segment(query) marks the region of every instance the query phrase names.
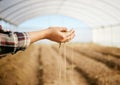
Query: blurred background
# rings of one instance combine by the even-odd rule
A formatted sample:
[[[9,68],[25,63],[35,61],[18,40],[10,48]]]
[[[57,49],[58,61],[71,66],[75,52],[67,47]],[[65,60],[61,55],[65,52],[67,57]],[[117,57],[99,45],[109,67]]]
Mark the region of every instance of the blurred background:
[[[119,13],[120,8],[119,5],[120,1],[118,0],[112,1],[114,0],[86,0],[60,0],[11,0],[0,0],[0,23],[5,29],[9,29],[15,31],[32,31],[44,29],[50,26],[64,26],[70,29],[72,29],[73,28],[76,32],[76,36],[72,42],[91,42],[98,43],[104,45],[111,46],[115,46],[119,47],[120,40],[119,36],[120,28],[119,30],[120,24],[120,11]],[[45,40],[40,42],[50,42]]]
[[[60,48],[58,42],[57,44],[51,41],[47,40],[41,40],[31,45],[24,51],[19,51],[13,55],[10,54],[0,59],[0,85],[120,85],[120,27],[120,0],[0,0],[0,25],[2,25],[4,29],[9,29],[13,31],[25,32],[34,31],[45,29],[51,26],[60,26],[67,27],[70,31],[70,29],[74,29],[76,33],[75,38],[69,43],[62,44]]]

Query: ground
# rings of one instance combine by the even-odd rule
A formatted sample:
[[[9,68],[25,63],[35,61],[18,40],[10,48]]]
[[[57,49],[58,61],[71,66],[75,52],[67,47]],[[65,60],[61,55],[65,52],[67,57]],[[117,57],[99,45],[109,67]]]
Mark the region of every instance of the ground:
[[[43,44],[37,45],[33,45],[24,51],[20,51],[13,55],[9,55],[0,59],[0,85],[120,85],[120,48],[111,47],[107,47],[94,44],[78,44],[80,43],[74,44],[69,44],[65,43],[67,44],[62,44],[60,48],[58,44],[47,45]]]

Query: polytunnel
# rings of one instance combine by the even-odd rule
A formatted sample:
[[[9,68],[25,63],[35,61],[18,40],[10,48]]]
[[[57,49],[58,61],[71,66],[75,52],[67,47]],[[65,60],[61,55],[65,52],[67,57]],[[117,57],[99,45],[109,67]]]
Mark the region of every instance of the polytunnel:
[[[72,17],[73,18],[83,21],[92,29],[93,37],[93,42],[98,43],[103,45],[114,46],[120,46],[120,40],[119,36],[120,28],[120,4],[119,6],[120,2],[119,0],[0,0],[0,19],[1,19],[10,23],[16,26],[20,25],[23,22],[34,17],[39,16],[54,14],[58,14]]]
[[[120,85],[120,25],[120,0],[0,0],[0,85]],[[49,29],[51,23],[56,25],[63,26],[60,24],[66,25],[67,29],[59,29],[53,27],[53,30]],[[28,21],[32,22],[27,23],[30,27],[23,28],[19,25],[26,23]],[[42,43],[43,39],[51,40],[58,42],[56,43],[46,42]],[[62,39],[66,39],[62,44],[61,41],[56,40]],[[82,43],[82,38],[88,40],[88,41]],[[34,24],[39,25],[37,32],[36,27]],[[40,39],[39,43],[32,43]],[[79,34],[74,37],[74,33]],[[73,30],[69,31],[72,27],[73,25]],[[2,30],[2,27],[5,28],[5,30]],[[6,30],[8,27],[10,31]],[[60,15],[59,19],[56,18]],[[76,39],[78,42],[73,41]],[[36,31],[30,31],[31,29]],[[37,19],[36,22],[33,20]],[[72,36],[74,39],[72,41]]]

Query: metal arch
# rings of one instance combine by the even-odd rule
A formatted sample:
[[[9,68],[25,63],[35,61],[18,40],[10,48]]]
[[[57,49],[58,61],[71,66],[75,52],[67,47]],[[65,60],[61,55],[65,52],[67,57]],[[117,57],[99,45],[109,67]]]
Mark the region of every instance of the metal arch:
[[[110,20],[112,19],[109,20],[112,21],[114,19]],[[104,23],[103,25],[105,25]],[[95,18],[94,17],[94,19],[95,19]],[[104,21],[104,20],[103,19],[103,21]],[[100,22],[99,21],[99,23],[100,23]],[[109,22],[108,21],[108,23],[109,23]],[[111,24],[111,23],[110,22],[110,24]]]
[[[97,9],[96,8],[96,10],[97,10]],[[111,17],[112,17],[112,16],[111,15]]]
[[[21,20],[17,23],[15,24],[18,25],[22,23],[22,22],[34,17],[39,16],[44,16],[46,14],[41,14],[41,12],[39,13],[28,16],[25,18],[23,18],[25,19],[21,21]],[[71,17],[76,19],[79,20],[77,17],[65,14],[66,13],[59,13],[59,15],[63,15]],[[90,26],[89,23],[88,23],[84,20],[81,19],[82,21],[86,23]],[[55,13],[49,13],[46,15],[50,15]]]
[[[96,10],[97,10],[97,9],[96,8]]]
[[[111,12],[109,12],[109,14],[107,14],[108,12],[106,12],[107,11],[100,8],[103,8],[103,7],[98,7],[94,5],[91,6],[91,8],[96,8],[96,11],[98,8],[102,12],[103,11],[103,12],[106,12],[105,14],[109,15],[110,17],[112,17],[115,19],[119,22],[120,21],[120,11],[116,11],[119,12],[119,15],[116,16],[111,16],[115,14],[111,14]],[[85,4],[87,6],[87,5],[90,6],[91,5],[85,2],[85,0],[80,1],[80,3]],[[79,4],[79,0],[77,0]],[[114,12],[114,10],[111,11]],[[82,1],[84,1],[83,3]],[[113,9],[114,7],[112,7]],[[119,21],[118,18],[119,18]],[[108,7],[107,7],[109,9]],[[97,1],[98,2],[98,1]]]
[[[89,24],[90,27],[94,27],[94,26],[101,26],[101,25],[106,25],[106,24],[102,24],[101,22],[98,21],[96,21],[90,18],[85,16],[85,14],[82,14],[82,16],[81,17],[77,17],[77,15],[76,16],[75,18],[79,19],[78,19],[88,23],[87,24]],[[72,16],[73,18],[74,16],[71,15],[74,15],[74,14],[72,14],[70,15],[70,13],[67,13],[69,11],[61,12],[60,14],[63,14],[64,15],[64,14],[68,16]],[[74,13],[73,11],[72,13]],[[77,14],[76,12],[75,14]],[[108,24],[107,25],[108,25]]]
[[[28,4],[29,5],[23,6],[20,4],[21,5],[21,8],[18,8],[17,10],[14,11],[11,11],[11,13],[8,14],[7,16],[3,17],[6,18],[12,15],[11,14],[13,14],[16,13],[19,10],[19,11],[31,6],[32,4],[38,4],[38,3],[35,2],[35,1],[41,2],[40,0],[34,0],[34,3]],[[58,2],[58,0],[53,0]],[[43,3],[39,3],[39,4],[43,4]],[[62,0],[59,0],[62,1]],[[42,1],[42,2],[44,2]],[[14,10],[12,9],[12,10]],[[8,15],[10,15],[8,16]],[[32,1],[32,0],[31,0]],[[46,2],[45,2],[46,3]],[[16,7],[17,8],[17,7]]]
[[[105,14],[102,14],[102,12],[99,12],[100,11],[96,12],[96,10],[90,10],[94,8],[89,8],[88,10],[87,8],[84,9],[84,7],[82,8],[82,6],[81,7],[79,6],[79,8],[86,10],[86,11],[90,11],[88,13],[91,14],[91,12],[94,13],[95,17],[97,15],[98,18],[98,12],[99,12],[99,15],[104,15],[104,16],[100,16],[100,18],[99,19],[103,19],[104,20],[104,18],[106,18],[108,16],[106,15],[106,17],[105,17]],[[108,17],[109,18],[109,20],[114,20],[114,19],[112,19],[112,17],[111,16]],[[81,5],[83,5],[82,3]],[[75,7],[72,7],[75,8]],[[73,9],[76,10],[76,9]],[[77,7],[76,7],[77,8]],[[86,9],[87,9],[87,10]],[[79,10],[78,10],[79,11]],[[101,13],[101,14],[100,13]]]
[[[19,19],[18,18],[18,20],[19,20]]]
[[[27,11],[23,11],[23,13],[25,12]],[[17,16],[13,16],[13,18],[15,17]],[[89,11],[89,10],[88,9],[88,11]],[[21,14],[22,14],[22,13],[21,12]]]
[[[101,0],[101,2],[102,2],[109,6],[114,8],[114,9],[118,10],[119,14],[119,16],[117,16],[119,19],[120,15],[120,6],[116,5],[113,5],[113,3],[109,1],[109,2],[105,0]],[[117,21],[120,22],[120,20]],[[114,3],[116,4],[115,1]],[[119,0],[119,2],[120,2],[120,1]]]
[[[21,12],[22,15],[17,16],[19,17],[15,16],[10,18],[6,18],[12,21],[16,20],[20,18],[20,20],[23,16],[31,14],[35,12],[38,13],[36,12],[41,10],[41,12],[43,12],[48,11],[43,9],[45,9],[54,10],[56,13],[56,9],[59,7],[55,6],[49,7],[50,6],[43,8],[41,8],[29,11],[29,9],[27,13],[26,11],[25,9],[23,12]],[[24,13],[25,11],[26,13]],[[25,14],[22,14],[23,13]],[[14,18],[15,17],[17,18]]]
[[[17,5],[24,2],[24,1],[28,1],[26,0],[22,0],[20,1],[15,3],[11,5],[0,11],[0,13],[1,13]],[[17,0],[13,0],[15,1]]]
[[[29,19],[34,18],[32,17],[42,16],[55,14],[53,13],[55,12],[51,13],[53,12],[45,14],[43,13],[42,15],[41,12],[38,13],[36,13],[38,14],[34,13],[31,15],[25,17],[24,19],[20,20],[19,21],[19,22],[14,23],[17,25],[19,25]]]
[[[79,16],[79,18],[75,16],[69,15],[71,14],[67,11],[68,12],[62,12],[58,13],[60,14],[72,17],[76,19],[80,20],[84,22],[90,27],[95,26],[96,25],[96,21],[91,21],[91,19],[87,18],[87,17],[82,15],[81,19]]]
[[[10,5],[11,6],[8,6],[4,9],[1,11],[0,12],[1,13],[6,11],[9,10],[9,9],[14,7],[18,5],[19,4],[23,3],[27,1],[34,1],[32,0],[22,0],[20,1],[15,3]],[[16,0],[11,0],[14,1],[18,1]],[[45,1],[43,0],[38,0],[41,1]],[[37,0],[33,0],[35,1]]]
[[[21,16],[17,17],[17,19],[13,19],[15,20],[13,22],[21,20],[22,18],[23,17],[23,18],[30,15],[31,14],[33,14],[35,12],[36,13],[40,11],[42,11],[43,13],[44,9],[43,10],[37,9],[39,10],[35,10],[28,12],[27,13],[25,16]],[[96,21],[94,18],[95,23],[96,22],[98,22],[99,20]],[[88,14],[83,14],[84,16]],[[91,21],[93,21],[92,18],[91,19],[90,17]],[[76,11],[75,13],[77,14]],[[82,14],[81,12],[80,14]],[[50,7],[49,8],[50,10]],[[70,11],[70,10],[69,9],[69,11]],[[73,11],[74,11],[74,10],[73,9]],[[88,18],[89,18],[89,17],[88,16]],[[99,22],[99,23],[100,23],[101,22]]]
[[[89,19],[89,23],[95,22],[94,23],[93,25],[97,25],[95,26],[100,25],[106,25],[106,24],[102,24],[97,22],[97,23],[94,21],[91,20],[93,19]],[[17,20],[18,24],[20,20],[23,21],[24,21],[25,18],[20,19],[18,22]],[[88,21],[87,19],[89,18],[84,18],[82,15],[82,19],[83,17],[85,22],[85,20]],[[81,19],[80,17],[79,19]],[[72,16],[72,15],[71,14],[71,16]],[[26,17],[27,17],[27,16],[26,15]],[[107,25],[108,25],[109,24],[107,24]]]
[[[44,1],[46,0],[22,0],[22,1],[15,3],[12,5],[7,7],[1,11],[0,12],[1,13],[8,11],[10,9],[14,10],[11,8],[17,8],[17,6],[25,3],[29,3],[33,2],[35,2],[29,5],[30,6],[35,3],[38,3],[35,1],[42,2],[51,1],[49,0]],[[22,8],[18,9],[15,11],[13,12],[16,12],[25,7],[20,7]],[[58,1],[58,0],[51,0],[54,1]],[[60,0],[59,1],[63,1],[64,0]],[[12,10],[11,12],[13,13]],[[16,1],[17,0],[15,0],[15,1]],[[28,2],[28,1],[29,1],[30,2]]]
[[[79,14],[77,18],[81,18],[82,17],[78,17],[82,14],[84,16],[88,16],[88,18],[90,18],[91,21],[95,21],[98,25],[98,23],[101,24],[103,22],[104,23],[103,19],[104,21],[104,19],[99,18],[101,19],[97,18],[97,16],[92,16],[92,14],[89,14],[89,17],[88,15],[86,11],[84,12],[79,12],[79,10],[75,10],[74,8],[72,14],[74,11],[77,15],[77,12]],[[69,12],[73,10],[67,9],[66,10],[69,10]],[[64,9],[62,11],[63,13],[65,9]],[[66,12],[67,12],[68,11],[66,11]],[[85,12],[86,12],[86,13],[85,14]],[[70,12],[70,14],[71,14],[71,13]],[[105,20],[105,22],[106,22],[106,21]]]
[[[11,22],[8,20],[1,18],[0,19],[10,24],[17,26],[16,24]]]
[[[85,19],[80,18],[80,19],[77,18],[77,17],[69,15],[69,12],[68,14],[64,13],[60,13],[58,14],[69,16],[76,19],[84,21],[84,22],[88,24],[88,26],[93,28],[98,27],[104,26],[102,25],[98,25],[94,26],[96,25],[93,23],[92,24],[90,20],[90,22]],[[27,18],[23,18],[25,19],[21,21],[21,20],[17,23],[16,21],[16,25],[18,25],[22,23],[22,22],[34,17],[38,16],[42,16],[46,14],[41,14],[41,12],[39,13],[27,16],[25,17]],[[53,13],[47,13],[48,15],[51,14],[55,14]]]
[[[87,20],[82,19],[78,19],[77,17],[65,14],[66,13],[60,13],[58,14],[68,16],[74,18],[78,20],[80,20],[86,23],[86,25],[87,23],[89,27],[96,27],[97,26],[98,28],[98,25],[95,26],[94,23],[86,21]],[[25,21],[31,18],[38,16],[43,16],[44,14],[39,13],[41,14],[36,14],[31,16],[27,16],[26,19],[25,19],[21,21],[18,21],[20,22],[15,24],[18,25],[22,23],[24,22],[22,21]],[[100,24],[99,26],[101,26]],[[48,15],[49,15],[49,14],[48,13]]]
[[[90,22],[85,19],[79,18],[79,19],[76,17],[71,15],[70,16],[68,12],[68,14],[66,13],[59,13],[57,14],[68,16],[74,18],[78,20],[80,20],[86,23],[86,25],[87,23],[89,27],[94,28],[103,27],[105,25],[96,25],[92,22],[90,20]],[[17,24],[18,25],[27,20],[34,17],[39,16],[44,16],[45,14],[44,14],[39,13],[34,15],[28,16],[27,15],[26,20],[24,17],[24,20],[22,20],[15,24]],[[48,16],[50,14],[50,15],[55,13],[49,13],[48,12]],[[115,24],[116,24],[116,23],[115,22]],[[114,24],[113,23],[113,25],[114,25]]]
[[[115,9],[109,11],[112,11],[110,13],[114,15],[115,15],[116,19],[116,21],[117,19],[119,23],[120,19],[120,11],[119,11],[114,7],[111,6],[107,4],[107,6],[108,6]],[[105,2],[104,4],[106,4]],[[120,10],[120,9],[119,8],[119,10]]]
[[[114,7],[116,10],[120,11],[120,6],[116,5],[115,4],[120,4],[120,0],[117,0],[119,3],[116,3],[116,2],[113,3],[113,2],[111,2],[110,0],[108,1],[107,0],[99,0],[104,3],[111,6],[111,7]],[[115,4],[114,3],[115,3]]]
[[[19,20],[18,22],[23,21],[25,21],[27,17],[28,20],[29,18],[28,17],[33,15],[33,17],[35,16],[33,14],[38,15],[39,13],[39,16],[45,14],[44,15],[46,14],[42,13],[41,15],[41,11],[40,13],[38,12],[37,14],[34,12],[33,11],[32,15],[26,16],[26,17]],[[50,13],[53,14],[55,13]],[[49,12],[48,14],[50,14]],[[30,18],[32,18],[31,16]],[[60,13],[59,12],[59,14],[60,14]],[[66,16],[67,16],[67,15],[66,14]],[[72,15],[72,17],[73,17],[73,16]],[[77,18],[77,17],[76,16],[76,18]],[[16,20],[16,22],[17,22],[17,21]],[[91,22],[92,22],[92,21],[91,20]]]
[[[18,20],[22,19],[23,18],[19,18]],[[37,10],[35,11],[34,9],[33,11],[37,12]],[[31,14],[29,11],[28,15],[30,13]],[[33,13],[32,10],[31,12]],[[50,8],[50,7],[49,6],[49,8]],[[39,12],[39,9],[38,10]],[[18,17],[17,16],[17,18],[18,18]]]
[[[18,6],[15,8],[18,8],[14,10],[14,8],[12,9],[11,10],[6,16],[3,17],[6,18],[12,15],[13,14],[18,12],[24,9],[32,6],[33,5],[39,5],[37,4],[42,5],[46,4],[44,5],[53,3],[54,5],[55,1],[57,1],[56,2],[60,4],[60,2],[63,2],[61,1],[54,0],[54,1],[50,2],[49,3],[41,0],[33,0],[35,1],[32,0],[31,1],[26,3],[27,4],[23,3],[19,4],[20,6],[19,8]]]
[[[84,21],[86,20],[86,21],[88,21],[87,19],[89,19],[90,22],[89,23],[91,23],[94,22],[94,25],[95,25],[96,21],[92,21],[92,19],[89,19],[89,18],[83,19]],[[31,16],[30,14],[29,16],[26,16],[26,18],[22,18],[22,19],[18,20],[18,24],[19,22],[26,20],[27,17]],[[41,15],[41,14],[43,15],[44,12],[42,13],[40,11],[37,11],[37,13],[39,13]],[[37,15],[36,12],[33,12],[32,15],[35,13]],[[62,14],[62,13],[59,13],[59,14]],[[66,16],[68,16],[67,13]],[[71,15],[72,17],[75,17]],[[77,15],[76,18],[78,18]],[[84,16],[82,16],[82,19]],[[75,13],[75,14],[77,14]],[[39,12],[40,12],[40,13]],[[78,14],[79,15],[79,14]],[[70,16],[70,15],[69,15]],[[33,16],[34,17],[34,16]],[[79,18],[80,19],[80,18]],[[23,19],[23,20],[22,20]]]
[[[98,7],[98,5],[96,6],[95,4],[90,5],[92,6],[92,8],[96,8],[97,10],[100,10],[101,12],[105,12],[105,14],[106,14],[112,17],[119,21],[118,18],[119,18],[119,16],[113,16],[114,14],[111,14],[113,12],[109,11],[108,13],[106,10],[105,11],[103,7]],[[85,2],[85,0],[82,0],[82,1],[78,0],[77,1],[79,2],[80,1],[80,3],[85,4],[89,6],[89,4]],[[114,10],[112,10],[113,11],[116,9],[113,7],[112,7]],[[106,5],[110,7],[109,5],[105,4]],[[118,11],[120,15],[120,11]],[[97,1],[97,2],[100,2],[100,1]],[[108,9],[109,10],[109,8],[107,7]],[[84,2],[81,2],[84,1]],[[104,3],[101,3],[104,4]]]

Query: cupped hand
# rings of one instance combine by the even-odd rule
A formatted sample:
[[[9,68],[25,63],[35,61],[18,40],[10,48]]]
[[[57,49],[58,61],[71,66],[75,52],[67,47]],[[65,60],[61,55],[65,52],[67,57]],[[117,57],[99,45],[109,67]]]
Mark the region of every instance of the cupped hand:
[[[72,30],[67,30],[67,28],[65,27],[50,27],[46,30],[48,31],[46,38],[50,40],[62,43],[63,42],[67,42],[74,38],[75,34],[75,32],[72,28]]]

